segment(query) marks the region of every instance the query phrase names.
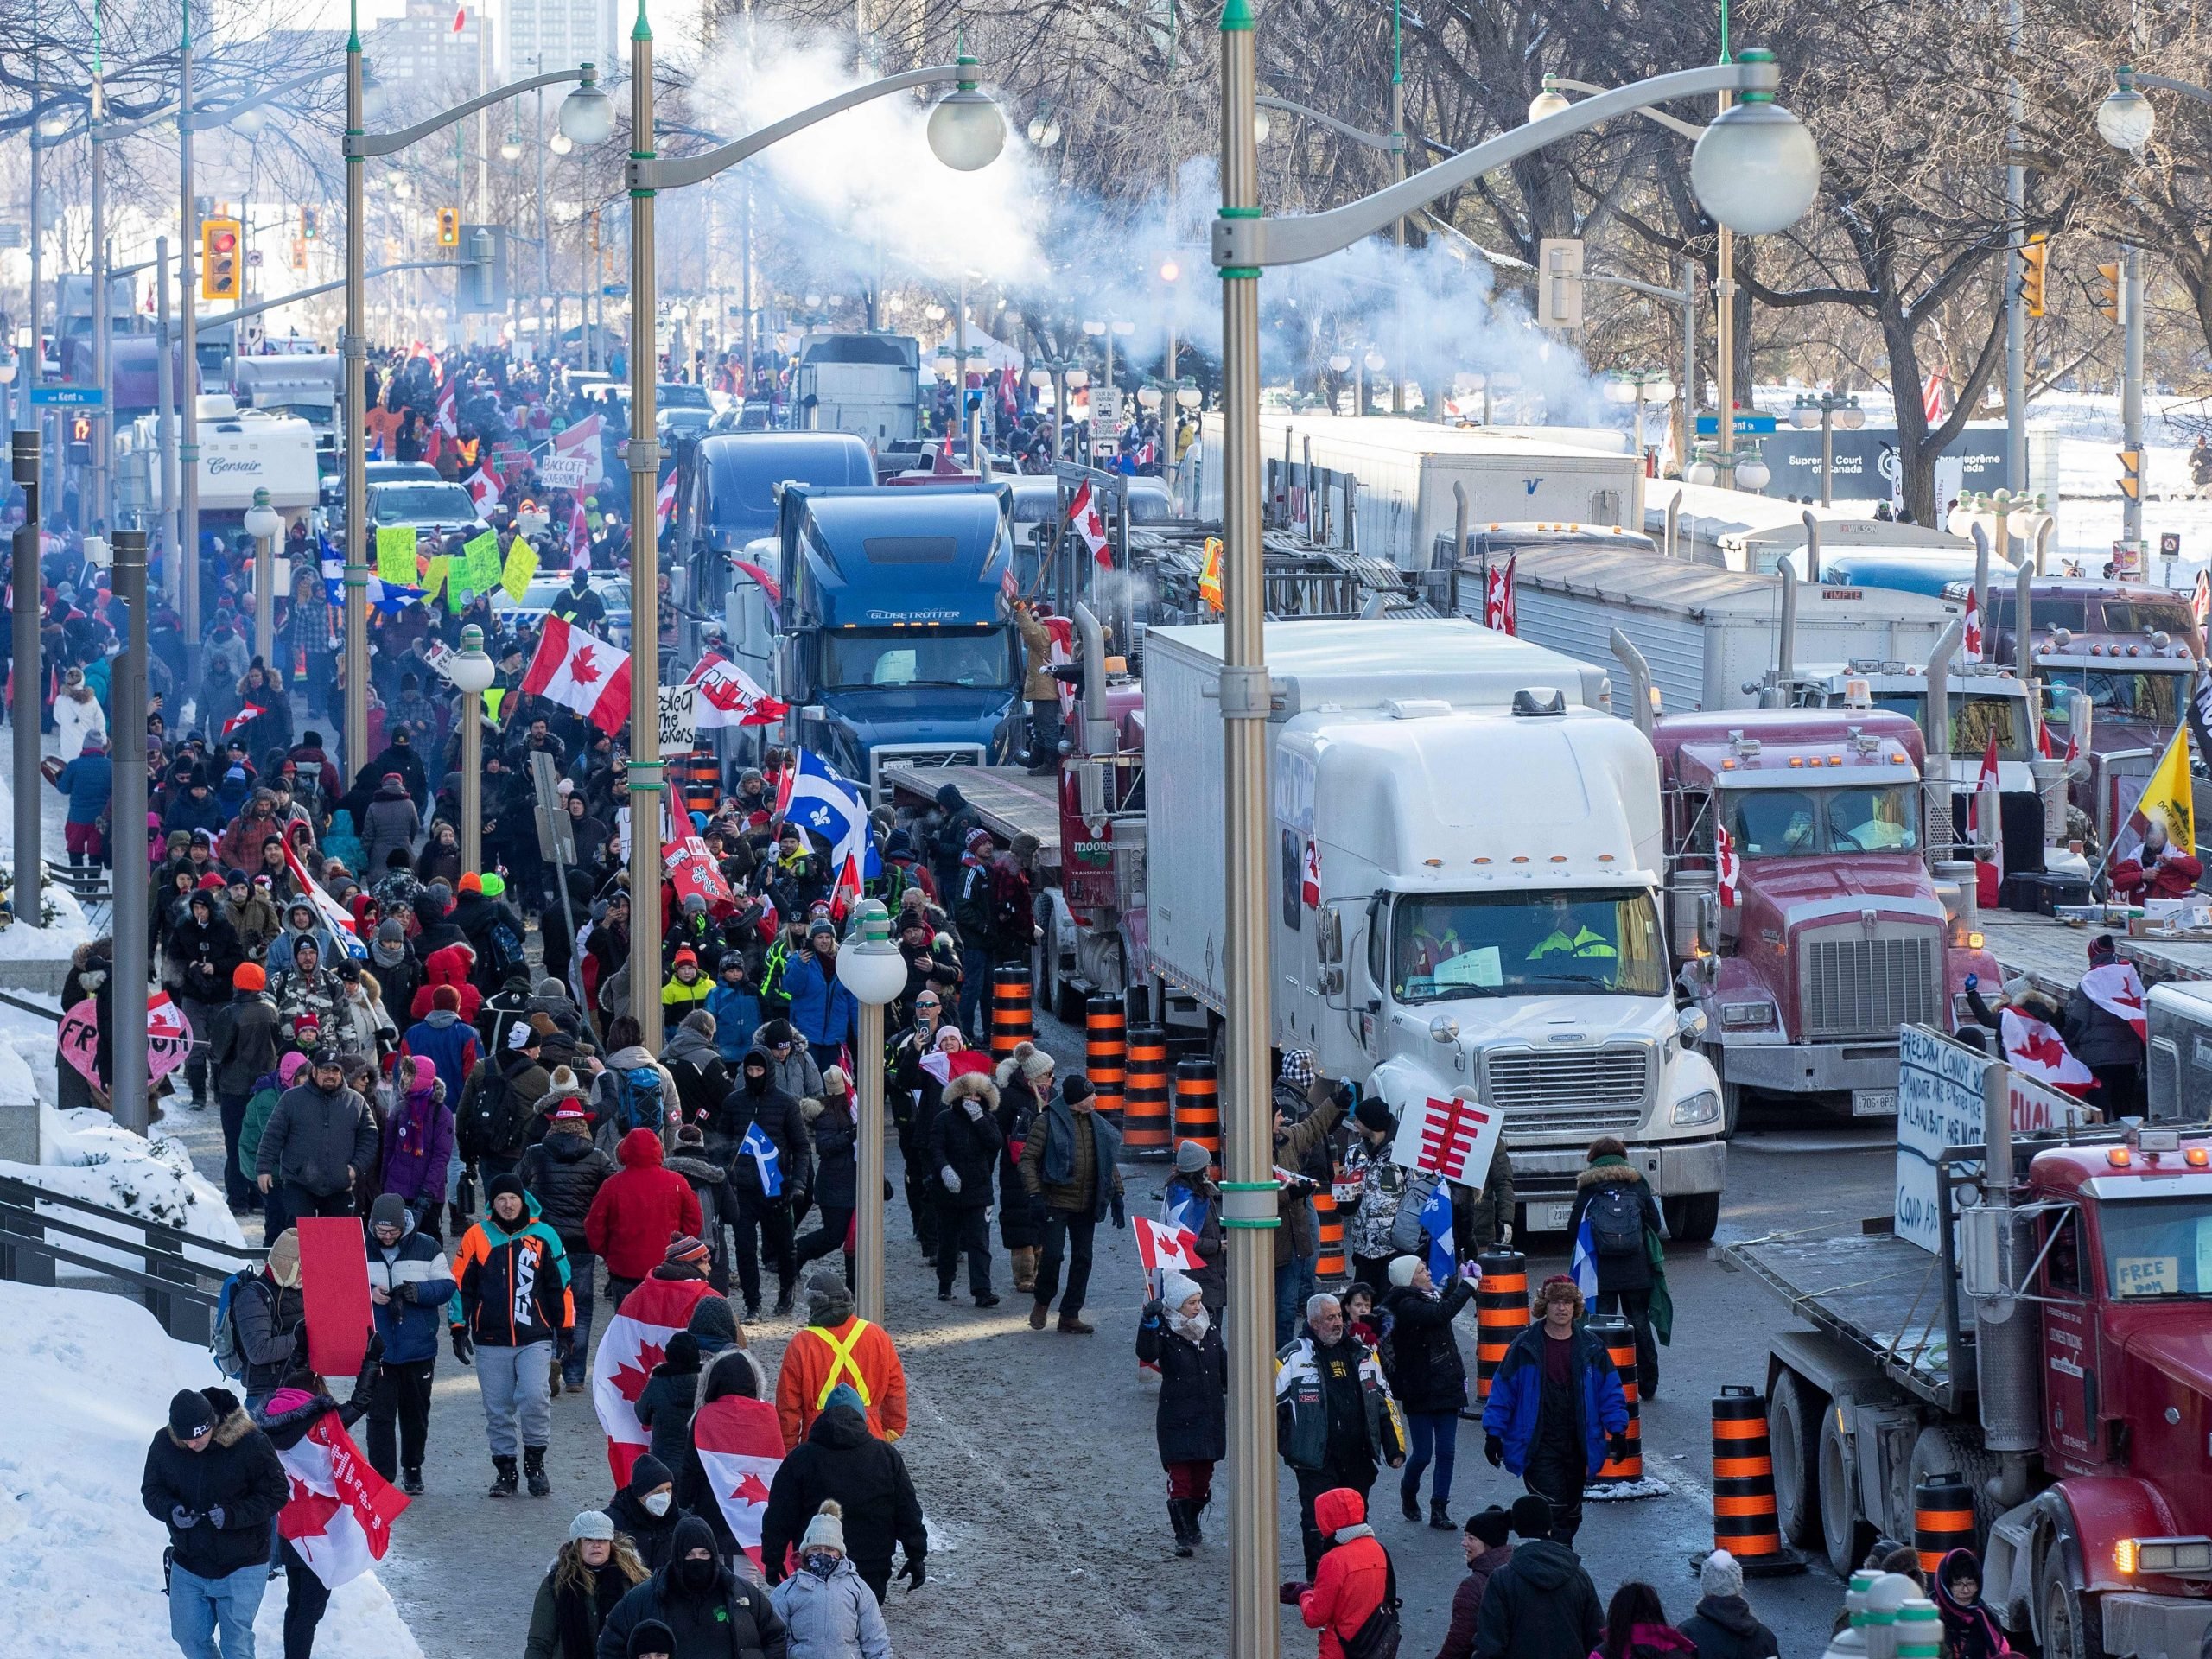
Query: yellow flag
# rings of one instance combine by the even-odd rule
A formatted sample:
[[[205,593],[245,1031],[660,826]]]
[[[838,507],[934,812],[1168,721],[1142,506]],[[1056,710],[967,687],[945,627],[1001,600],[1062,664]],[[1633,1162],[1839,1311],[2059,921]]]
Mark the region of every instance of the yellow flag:
[[[1210,608],[1217,613],[1224,611],[1221,563],[1224,549],[1223,542],[1217,537],[1206,537],[1204,545],[1204,561],[1198,581],[1199,593]]]
[[[2140,859],[2171,849],[2177,854],[2194,856],[2196,846],[2192,781],[2189,757],[2186,725],[2177,728],[2154,772],[2148,779],[2124,829],[2113,838],[2112,861]],[[2154,838],[2161,844],[2151,847]]]
[[[502,585],[511,599],[518,603],[524,600],[528,586],[538,566],[538,556],[522,537],[517,537],[511,545],[505,562]]]
[[[411,588],[418,584],[419,572],[416,557],[417,532],[412,526],[380,526],[377,532],[377,567],[378,578],[385,583]]]

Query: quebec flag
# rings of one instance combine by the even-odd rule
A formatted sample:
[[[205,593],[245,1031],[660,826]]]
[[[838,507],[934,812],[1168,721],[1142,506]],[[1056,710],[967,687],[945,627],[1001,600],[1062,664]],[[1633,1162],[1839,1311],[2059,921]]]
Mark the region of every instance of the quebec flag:
[[[1586,1209],[1574,1240],[1571,1258],[1571,1271],[1577,1287],[1586,1302],[1593,1300],[1598,1293],[1597,1253],[1591,1220]]]
[[[739,1147],[740,1154],[751,1158],[755,1165],[763,1196],[772,1198],[780,1197],[784,1189],[784,1181],[780,1168],[780,1155],[773,1141],[756,1122],[748,1127]]]
[[[1433,1282],[1441,1287],[1457,1271],[1453,1229],[1453,1215],[1449,1182],[1438,1179],[1434,1189],[1421,1211],[1420,1223],[1429,1236],[1428,1263]]]
[[[810,750],[798,749],[796,764],[785,773],[785,791],[779,801],[779,816],[825,839],[831,845],[831,866],[842,867],[849,857],[865,864],[872,852],[867,803],[862,790]]]

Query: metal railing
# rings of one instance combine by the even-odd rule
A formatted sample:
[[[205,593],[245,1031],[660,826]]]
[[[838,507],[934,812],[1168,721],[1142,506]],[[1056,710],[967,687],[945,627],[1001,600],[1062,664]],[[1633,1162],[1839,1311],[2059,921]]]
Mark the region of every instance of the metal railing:
[[[17,1178],[0,1177],[0,1277],[20,1283],[53,1287],[58,1264],[67,1262],[132,1289],[174,1339],[205,1344],[209,1340],[223,1281],[234,1272],[261,1268],[265,1252],[200,1237],[157,1222],[47,1190]]]

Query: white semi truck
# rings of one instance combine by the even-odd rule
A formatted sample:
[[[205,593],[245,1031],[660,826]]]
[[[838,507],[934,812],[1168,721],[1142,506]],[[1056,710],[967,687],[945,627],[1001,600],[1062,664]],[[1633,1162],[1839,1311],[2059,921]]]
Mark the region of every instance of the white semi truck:
[[[1500,1109],[1528,1228],[1563,1230],[1591,1139],[1617,1135],[1661,1199],[1675,1237],[1711,1237],[1727,1164],[1719,1079],[1696,1046],[1704,1016],[1676,1008],[1659,902],[1663,854],[1657,761],[1648,737],[1611,715],[1606,671],[1456,619],[1269,623],[1265,642],[1275,703],[1268,734],[1271,1027],[1276,1046],[1312,1048],[1322,1069],[1363,1084],[1397,1109],[1455,1095]],[[1116,876],[1135,902],[1117,918],[1135,985],[1149,976],[1217,1018],[1225,1011],[1222,726],[1217,701],[1223,629],[1183,626],[1151,630],[1144,643],[1142,836],[1110,830]]]

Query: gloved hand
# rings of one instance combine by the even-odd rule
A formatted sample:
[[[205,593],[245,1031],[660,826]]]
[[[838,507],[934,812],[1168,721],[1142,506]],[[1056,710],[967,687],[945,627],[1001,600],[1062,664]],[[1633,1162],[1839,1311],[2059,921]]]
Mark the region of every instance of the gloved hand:
[[[1608,1446],[1610,1459],[1616,1463],[1625,1462],[1630,1453],[1630,1442],[1624,1432],[1616,1432],[1609,1437]]]
[[[1285,1606],[1297,1606],[1302,1595],[1309,1586],[1304,1581],[1287,1580],[1279,1586],[1279,1601]]]
[[[1980,983],[1978,974],[1970,972],[1965,976],[1964,988],[1968,992],[1978,991]]]
[[[197,1512],[188,1510],[181,1505],[174,1505],[168,1520],[172,1528],[180,1530],[188,1530],[199,1524],[203,1517]]]
[[[1141,1322],[1147,1325],[1157,1325],[1164,1319],[1166,1311],[1164,1304],[1160,1300],[1155,1298],[1147,1301],[1141,1311]]]
[[[1484,1455],[1488,1462],[1494,1467],[1503,1467],[1504,1457],[1504,1444],[1502,1438],[1495,1434],[1486,1434],[1484,1444]]]
[[[1122,1194],[1116,1192],[1110,1201],[1111,1216],[1114,1226],[1118,1230],[1126,1230],[1128,1224],[1126,1210]]]
[[[963,1103],[970,1121],[980,1122],[983,1116],[983,1107],[979,1100],[970,1098]]]
[[[948,1164],[941,1167],[939,1173],[940,1184],[948,1193],[957,1195],[963,1190],[959,1176],[951,1166]]]
[[[926,1580],[925,1560],[923,1556],[909,1555],[906,1560],[905,1566],[896,1576],[908,1580],[908,1594],[920,1588]]]
[[[464,1365],[471,1365],[474,1349],[473,1343],[465,1327],[457,1325],[451,1328],[451,1346],[456,1361]]]
[[[1510,1223],[1505,1223],[1499,1225],[1497,1243],[1502,1246],[1510,1246],[1514,1236],[1514,1230]]]
[[[219,1504],[210,1507],[206,1513],[206,1519],[217,1529],[222,1529],[226,1523],[226,1513],[223,1506]]]

